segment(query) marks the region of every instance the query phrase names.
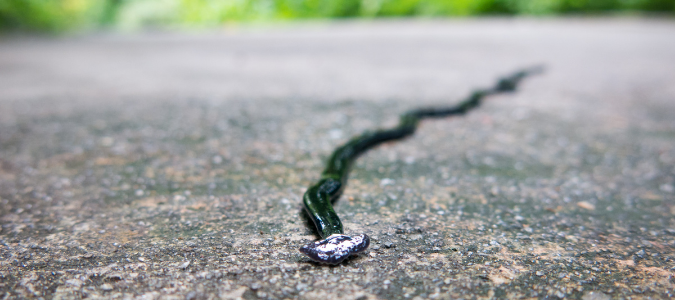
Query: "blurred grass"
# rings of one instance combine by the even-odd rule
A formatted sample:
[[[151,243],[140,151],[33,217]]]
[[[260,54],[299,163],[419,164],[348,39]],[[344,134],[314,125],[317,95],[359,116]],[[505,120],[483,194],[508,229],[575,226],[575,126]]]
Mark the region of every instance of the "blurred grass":
[[[452,16],[499,15],[536,15],[656,12],[675,15],[675,0],[0,0],[0,29],[13,30],[53,32],[107,28],[130,29],[153,27],[212,27],[234,22],[268,21],[281,20],[343,18],[364,18],[410,16],[441,17]]]

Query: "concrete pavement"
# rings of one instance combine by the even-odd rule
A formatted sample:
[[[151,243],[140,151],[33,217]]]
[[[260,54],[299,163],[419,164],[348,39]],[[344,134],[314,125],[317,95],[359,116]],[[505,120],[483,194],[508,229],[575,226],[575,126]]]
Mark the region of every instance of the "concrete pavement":
[[[675,292],[675,37],[675,22],[669,19],[489,19],[314,23],[228,28],[215,32],[100,34],[54,38],[0,37],[0,292],[8,297],[81,298],[277,298],[414,299],[566,298],[578,299],[668,298]],[[517,93],[490,98],[482,107],[464,117],[425,121],[414,137],[369,151],[354,166],[348,188],[336,207],[349,233],[368,233],[374,240],[369,251],[336,267],[313,264],[296,250],[317,237],[301,214],[300,195],[321,173],[325,159],[335,147],[364,130],[395,125],[399,114],[413,107],[453,103],[477,87],[491,85],[497,77],[534,64],[546,64],[547,73],[527,80]]]

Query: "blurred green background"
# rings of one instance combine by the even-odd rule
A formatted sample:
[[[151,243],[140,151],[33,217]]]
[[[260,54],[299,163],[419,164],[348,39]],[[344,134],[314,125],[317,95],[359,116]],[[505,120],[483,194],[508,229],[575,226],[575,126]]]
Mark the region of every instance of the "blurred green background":
[[[7,30],[56,32],[111,28],[124,29],[179,27],[215,27],[236,22],[249,22],[306,19],[346,18],[365,18],[410,16],[433,17],[486,15],[525,15],[635,13],[654,13],[675,15],[675,0],[0,0],[0,29]]]

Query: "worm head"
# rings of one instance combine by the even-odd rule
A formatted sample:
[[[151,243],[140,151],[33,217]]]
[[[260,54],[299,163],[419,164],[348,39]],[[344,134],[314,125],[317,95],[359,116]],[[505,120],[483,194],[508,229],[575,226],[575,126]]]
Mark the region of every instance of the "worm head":
[[[351,255],[361,252],[367,249],[370,243],[370,238],[364,234],[352,237],[344,234],[333,234],[325,239],[308,244],[299,249],[302,253],[306,255],[311,259],[317,262],[331,264],[338,264]]]

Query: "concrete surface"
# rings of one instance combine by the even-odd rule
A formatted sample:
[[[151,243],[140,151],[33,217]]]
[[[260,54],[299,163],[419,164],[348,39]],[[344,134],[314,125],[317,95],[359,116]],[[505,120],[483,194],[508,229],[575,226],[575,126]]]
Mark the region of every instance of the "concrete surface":
[[[103,34],[55,38],[1,37],[0,43],[0,296],[10,298],[283,299],[484,299],[488,298],[653,299],[672,297],[675,289],[675,20],[616,19],[517,20],[485,19],[450,21],[402,21],[289,24],[278,27],[227,28],[217,32],[148,33],[129,35]],[[317,238],[301,212],[300,197],[308,185],[317,179],[332,148],[364,130],[394,125],[399,114],[416,106],[452,103],[476,87],[491,85],[496,77],[541,62],[548,67],[546,74],[527,80],[518,93],[494,97],[466,117],[425,121],[414,137],[377,148],[361,157],[353,170],[349,186],[336,208],[349,233],[367,233],[375,240],[369,251],[338,266],[316,265],[297,252],[298,247]]]

